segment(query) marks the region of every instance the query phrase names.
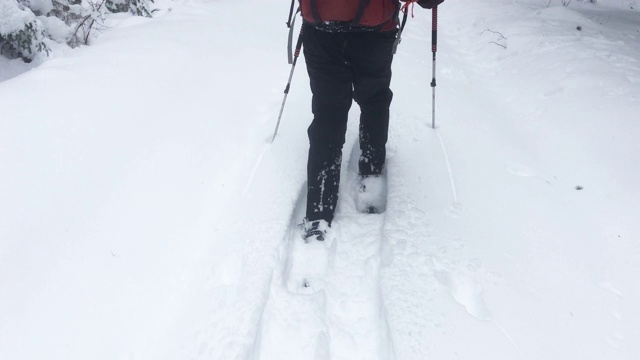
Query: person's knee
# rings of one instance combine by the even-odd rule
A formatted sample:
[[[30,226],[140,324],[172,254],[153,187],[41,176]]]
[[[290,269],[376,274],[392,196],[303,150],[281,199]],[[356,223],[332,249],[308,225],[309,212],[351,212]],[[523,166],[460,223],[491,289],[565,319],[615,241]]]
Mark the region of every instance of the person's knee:
[[[375,88],[364,88],[354,92],[354,98],[358,104],[362,108],[369,108],[371,107],[379,109],[382,108],[388,108],[392,102],[393,96],[393,92],[387,87],[377,89]]]
[[[332,121],[322,120],[316,117],[308,129],[308,136],[311,144],[329,144],[333,147],[338,146],[341,148],[345,141],[345,136],[347,124],[347,121]]]

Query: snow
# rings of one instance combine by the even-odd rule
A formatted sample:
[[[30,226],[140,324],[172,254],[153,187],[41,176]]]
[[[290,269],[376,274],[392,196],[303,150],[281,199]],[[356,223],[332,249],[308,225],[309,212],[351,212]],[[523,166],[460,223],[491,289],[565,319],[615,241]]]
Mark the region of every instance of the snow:
[[[286,284],[286,289],[292,293],[306,294],[320,291],[324,288],[327,270],[335,255],[335,232],[333,231],[324,234],[321,241],[313,237],[304,240],[303,234],[305,233],[303,224],[297,225],[298,220],[303,218],[306,201],[306,197],[301,196],[298,201],[298,205],[287,236],[289,240],[287,246],[283,248],[285,255],[282,254],[284,267],[282,271],[282,282]],[[321,220],[318,229],[323,232],[327,232],[329,226],[326,221]]]
[[[355,200],[356,204],[356,208],[359,212],[366,213],[372,212],[381,213],[386,210],[387,191],[386,178],[386,173],[381,176],[369,176],[359,179],[358,190]]]
[[[5,35],[20,31],[24,28],[24,24],[35,20],[35,15],[30,11],[21,9],[17,3],[7,0],[2,0],[0,3],[0,14],[3,14],[0,18],[0,34]]]
[[[69,38],[73,35],[74,29],[66,25],[63,21],[56,17],[52,16],[39,16],[38,19],[43,23],[43,27],[47,29],[47,33],[54,41],[65,44]]]
[[[623,1],[573,2],[566,8],[558,2],[523,0],[447,1],[440,6],[435,129],[431,129],[431,13],[416,7],[394,60],[393,99],[386,171],[386,212],[365,215],[357,210],[357,106],[353,106],[343,157],[340,198],[329,240],[321,247],[301,249],[298,226],[303,212],[311,96],[303,60],[298,63],[276,141],[270,144],[290,68],[285,59],[287,1],[249,0],[242,2],[187,0],[157,4],[163,9],[154,19],[114,15],[107,30],[88,47],[57,49],[53,57],[37,67],[0,58],[0,359],[613,359],[639,359],[640,286],[640,169],[637,165],[640,103],[640,13]],[[312,290],[291,292],[292,263],[303,269],[305,261],[321,275]]]
[[[48,14],[54,8],[53,3],[53,1],[49,0],[28,0],[29,7],[35,12],[37,12],[40,14]]]
[[[25,63],[20,60],[15,59],[11,60],[0,56],[0,81],[3,81],[12,78],[21,74],[37,66],[40,62]]]

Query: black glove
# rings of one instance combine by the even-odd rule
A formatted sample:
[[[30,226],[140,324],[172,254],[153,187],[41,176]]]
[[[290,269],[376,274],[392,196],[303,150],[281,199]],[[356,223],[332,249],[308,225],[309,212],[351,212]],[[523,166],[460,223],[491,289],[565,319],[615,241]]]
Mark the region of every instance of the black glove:
[[[419,6],[423,7],[421,8],[431,9],[438,6],[440,4],[445,0],[418,0],[417,2]]]

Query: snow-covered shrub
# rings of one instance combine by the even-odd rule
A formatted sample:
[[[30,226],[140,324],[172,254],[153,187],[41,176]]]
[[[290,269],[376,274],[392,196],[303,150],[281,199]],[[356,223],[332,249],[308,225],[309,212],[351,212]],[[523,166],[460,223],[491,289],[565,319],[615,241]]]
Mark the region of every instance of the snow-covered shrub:
[[[72,47],[84,44],[85,45],[89,43],[89,36],[93,30],[100,30],[105,27],[103,24],[107,17],[106,0],[92,1],[83,0],[78,4],[74,5],[69,12],[73,17],[72,23],[74,23],[74,31],[71,38],[68,42]]]
[[[21,58],[28,63],[35,58],[39,53],[49,54],[50,49],[45,42],[46,34],[41,22],[36,17],[34,13],[28,8],[14,0],[0,0],[0,54],[10,58]]]
[[[150,17],[154,11],[150,7],[154,0],[0,0],[0,55],[12,58],[21,58],[29,62],[39,54],[48,55],[51,50],[47,43],[48,39],[74,47],[83,44],[88,44],[92,34],[104,28],[104,23],[109,13],[120,12],[128,12],[135,15]]]
[[[45,15],[50,12],[53,8],[53,0],[17,0],[20,4],[29,9],[37,16]]]
[[[106,6],[108,10],[114,13],[123,12],[129,12],[133,14],[138,16],[142,16],[151,17],[152,11],[149,6],[155,0],[106,0]]]

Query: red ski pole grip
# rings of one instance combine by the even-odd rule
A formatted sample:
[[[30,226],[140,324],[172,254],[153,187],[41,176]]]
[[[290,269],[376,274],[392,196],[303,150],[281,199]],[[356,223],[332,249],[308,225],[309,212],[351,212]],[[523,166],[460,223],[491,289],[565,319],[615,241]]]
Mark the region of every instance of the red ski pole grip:
[[[437,30],[438,9],[437,7],[437,6],[432,9],[432,26],[434,31]]]
[[[438,18],[437,7],[432,8],[432,51],[434,54],[437,50],[437,20]]]
[[[296,57],[297,58],[300,54],[303,42],[303,27],[301,27],[295,50],[294,53],[294,57]]]

